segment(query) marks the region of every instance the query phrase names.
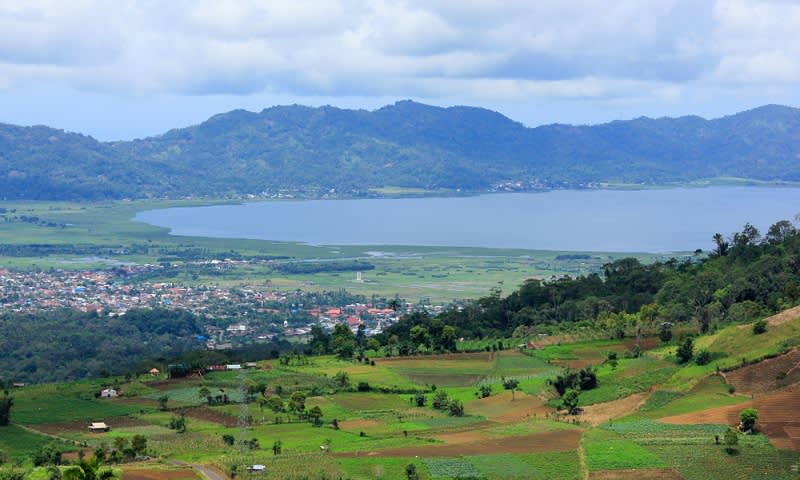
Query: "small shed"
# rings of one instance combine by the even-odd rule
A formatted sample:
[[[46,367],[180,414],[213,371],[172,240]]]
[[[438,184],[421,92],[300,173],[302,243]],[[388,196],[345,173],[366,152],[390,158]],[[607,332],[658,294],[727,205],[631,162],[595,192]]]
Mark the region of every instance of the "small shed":
[[[102,422],[92,422],[88,427],[90,432],[97,433],[102,432],[106,432],[110,431],[110,428],[106,423]]]
[[[248,465],[247,471],[253,473],[261,473],[265,472],[266,468],[265,465],[259,464],[254,464],[249,466]]]
[[[152,376],[157,376],[161,374],[160,370],[156,368],[153,368],[149,370],[149,374]]]
[[[118,396],[118,393],[116,389],[112,388],[109,387],[102,390],[101,389],[100,396],[103,398],[114,398]]]

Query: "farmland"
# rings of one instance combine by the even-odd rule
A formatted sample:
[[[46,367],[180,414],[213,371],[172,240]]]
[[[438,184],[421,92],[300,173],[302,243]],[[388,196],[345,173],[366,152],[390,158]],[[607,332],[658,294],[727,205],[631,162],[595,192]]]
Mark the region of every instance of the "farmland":
[[[717,362],[706,366],[678,365],[671,356],[675,344],[664,345],[649,337],[640,343],[644,353],[638,357],[629,355],[635,345],[631,339],[537,338],[538,348],[389,358],[373,355],[374,364],[317,355],[301,362],[259,361],[255,369],[232,372],[212,372],[200,377],[171,379],[144,374],[128,379],[111,377],[64,384],[33,386],[11,391],[15,398],[11,427],[1,427],[0,448],[8,458],[25,465],[30,452],[52,442],[67,451],[113,444],[116,438],[146,437],[152,460],[121,465],[128,478],[158,478],[176,462],[208,466],[237,477],[270,479],[303,478],[406,479],[409,464],[421,479],[480,478],[569,478],[615,479],[635,474],[642,478],[796,478],[793,468],[800,460],[796,407],[800,402],[798,386],[755,381],[754,368],[772,374],[796,368],[796,349],[774,356],[780,347],[748,344],[752,331],[747,325],[728,327],[696,340],[716,353]],[[597,375],[597,387],[578,393],[583,412],[572,416],[562,410],[555,390],[548,382],[571,366],[591,366]],[[737,422],[740,410],[752,406],[760,412],[755,435],[738,435],[737,455],[728,455],[717,441]],[[800,325],[800,317],[768,319],[772,337],[793,336]],[[463,405],[463,417],[432,405],[439,395]],[[117,385],[124,395],[111,399],[95,399],[95,392],[106,385]],[[729,367],[740,351],[749,358],[746,366],[716,373],[717,364]],[[89,433],[89,421],[106,421],[111,432]],[[202,388],[228,397],[228,403],[209,403]],[[245,465],[265,464],[266,473],[248,474]],[[305,405],[291,408],[292,395],[302,391]],[[169,427],[180,416],[186,424],[185,433]],[[274,409],[265,399],[263,392],[284,404]],[[518,379],[516,391],[504,388],[505,379]],[[317,423],[308,415],[313,409],[321,415]],[[609,351],[619,355],[616,361],[608,362]],[[167,397],[165,408],[158,407],[161,398]]]

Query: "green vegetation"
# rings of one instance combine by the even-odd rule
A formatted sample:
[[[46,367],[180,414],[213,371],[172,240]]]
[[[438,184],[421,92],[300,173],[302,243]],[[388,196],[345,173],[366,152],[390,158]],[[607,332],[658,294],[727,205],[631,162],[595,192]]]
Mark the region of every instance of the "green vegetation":
[[[661,468],[667,466],[659,457],[638,444],[610,431],[596,429],[586,432],[582,443],[586,451],[587,461],[589,471],[637,468]]]

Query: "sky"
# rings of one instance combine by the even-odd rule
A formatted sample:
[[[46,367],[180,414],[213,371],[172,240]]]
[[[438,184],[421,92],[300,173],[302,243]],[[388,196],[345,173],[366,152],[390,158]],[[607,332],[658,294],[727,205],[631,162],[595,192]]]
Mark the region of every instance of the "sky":
[[[24,125],[43,124],[108,140],[139,138],[198,123],[215,114],[239,108],[255,111],[283,104],[324,105],[372,110],[405,98],[438,106],[469,105],[493,109],[529,126],[553,123],[592,124],[641,116],[659,117],[693,114],[714,118],[771,103],[800,107],[800,0],[422,0],[225,0],[113,0],[0,0],[0,122]]]

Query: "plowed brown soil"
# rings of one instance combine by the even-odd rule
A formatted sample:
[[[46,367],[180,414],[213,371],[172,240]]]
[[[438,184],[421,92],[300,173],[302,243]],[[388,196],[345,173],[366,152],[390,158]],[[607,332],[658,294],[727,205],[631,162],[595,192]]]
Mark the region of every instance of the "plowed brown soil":
[[[631,479],[642,480],[681,480],[683,477],[673,470],[669,469],[623,469],[619,470],[611,470],[591,472],[589,476],[589,480],[627,480]]]
[[[556,451],[568,451],[577,449],[582,431],[577,429],[538,433],[529,435],[487,439],[483,439],[479,441],[448,445],[441,445],[433,444],[425,446],[387,449],[375,451],[355,452],[346,452],[337,454],[337,456],[350,458],[376,456],[387,457],[410,457],[414,456],[435,457],[448,457],[464,455],[474,455],[512,453],[526,453]]]
[[[757,409],[759,413],[759,418],[756,424],[756,429],[768,436],[776,448],[789,449],[800,451],[800,386],[792,388],[755,398],[750,401],[737,405],[713,408],[696,412],[663,418],[659,420],[664,423],[681,424],[726,424],[732,426],[738,425],[741,410],[752,407]]]
[[[190,407],[177,410],[189,417],[198,419],[222,425],[226,427],[234,427],[238,425],[238,419],[234,416],[215,411],[204,406],[199,406],[197,407]]]
[[[748,394],[760,394],[773,391],[800,382],[800,349],[796,348],[775,358],[768,359],[753,365],[746,366],[724,374],[726,381],[736,387],[737,392]]]
[[[617,400],[583,407],[583,411],[578,417],[580,421],[589,423],[593,425],[598,425],[612,419],[618,418],[634,412],[646,401],[650,394],[649,392],[642,392]]]
[[[194,479],[198,477],[193,470],[187,469],[165,470],[124,469],[122,473],[122,480],[164,480],[187,479]]]

